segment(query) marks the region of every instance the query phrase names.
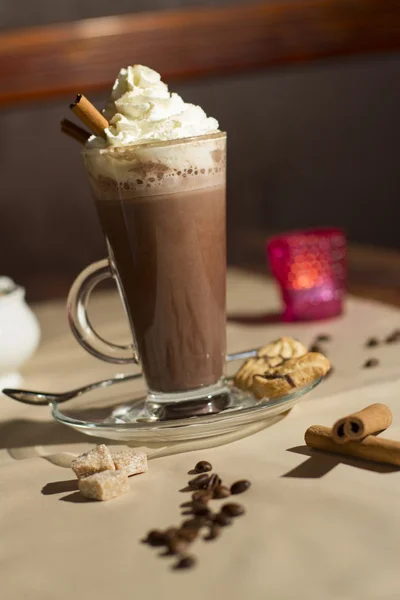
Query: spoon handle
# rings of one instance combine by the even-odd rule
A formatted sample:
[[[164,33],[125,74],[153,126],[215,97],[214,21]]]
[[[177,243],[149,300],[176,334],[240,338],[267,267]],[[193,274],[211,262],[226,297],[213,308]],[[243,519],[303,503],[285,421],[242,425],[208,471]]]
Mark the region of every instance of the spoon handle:
[[[39,406],[48,405],[52,401],[56,401],[57,395],[44,392],[38,392],[18,389],[6,388],[2,390],[3,394],[19,402],[30,405]],[[62,397],[62,394],[59,395]]]
[[[112,385],[118,383],[135,379],[142,377],[142,372],[131,374],[118,374],[111,378],[95,382],[79,388],[63,393],[52,393],[26,390],[7,388],[2,390],[3,394],[19,402],[30,405],[39,406],[47,405],[53,403],[59,404],[93,390],[99,388],[104,388]],[[237,360],[243,360],[251,357],[257,355],[257,348],[249,350],[228,354],[226,358],[227,363]]]
[[[3,389],[2,393],[11,398],[22,403],[30,405],[39,406],[48,405],[52,403],[60,404],[66,401],[98,388],[104,388],[114,384],[142,377],[142,373],[128,374],[120,374],[108,379],[92,383],[82,387],[63,393],[54,393],[26,390],[7,388]]]

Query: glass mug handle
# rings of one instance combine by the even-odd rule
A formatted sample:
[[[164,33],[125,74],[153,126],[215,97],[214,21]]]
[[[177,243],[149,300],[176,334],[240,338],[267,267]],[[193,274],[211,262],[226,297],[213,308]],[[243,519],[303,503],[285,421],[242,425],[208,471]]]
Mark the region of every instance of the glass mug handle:
[[[109,362],[119,364],[133,363],[137,364],[139,363],[136,351],[132,344],[126,345],[120,345],[109,342],[103,339],[93,328],[88,317],[87,308],[91,293],[97,284],[109,278],[114,278],[108,259],[104,259],[88,266],[75,280],[70,290],[67,302],[68,319],[72,332],[77,340],[84,349],[97,358]]]

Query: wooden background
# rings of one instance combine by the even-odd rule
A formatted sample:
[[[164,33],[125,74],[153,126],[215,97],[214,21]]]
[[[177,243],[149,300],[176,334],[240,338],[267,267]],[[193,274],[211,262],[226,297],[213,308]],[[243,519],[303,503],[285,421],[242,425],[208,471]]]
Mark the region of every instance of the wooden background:
[[[120,18],[116,15],[132,9],[131,2],[98,0],[95,7],[84,0],[78,4],[37,2],[34,9],[21,0],[6,0],[1,4],[3,26],[9,28],[0,35],[0,159],[3,191],[0,206],[0,270],[27,286],[31,299],[64,294],[78,271],[105,252],[77,146],[59,134],[59,121],[68,114],[68,103],[82,88],[100,108],[108,95],[108,89],[120,66],[140,61],[161,71],[185,100],[200,104],[228,131],[229,172],[228,185],[228,254],[230,263],[264,267],[264,240],[269,233],[289,228],[319,225],[343,225],[352,241],[399,249],[400,193],[398,158],[400,87],[400,60],[398,54],[400,29],[399,0],[323,0],[265,3],[255,6],[245,2],[241,6],[201,7],[194,11],[136,14]],[[373,267],[374,278],[398,286],[396,254],[387,269]],[[178,6],[180,2],[135,2],[135,10]],[[12,27],[38,25],[34,31],[13,31]],[[355,271],[365,274],[365,265],[360,269],[358,257]],[[83,22],[81,17],[105,17]],[[52,21],[72,21],[52,26]]]
[[[264,3],[260,4],[154,12],[147,12],[137,15],[114,16],[16,31],[4,34],[0,40],[0,104],[7,105],[14,102],[73,95],[78,87],[87,93],[109,88],[120,66],[124,64],[133,47],[136,63],[151,64],[168,81],[234,73],[246,70],[315,61],[319,59],[373,53],[396,51],[400,49],[400,6],[398,0],[307,0],[302,2]]]

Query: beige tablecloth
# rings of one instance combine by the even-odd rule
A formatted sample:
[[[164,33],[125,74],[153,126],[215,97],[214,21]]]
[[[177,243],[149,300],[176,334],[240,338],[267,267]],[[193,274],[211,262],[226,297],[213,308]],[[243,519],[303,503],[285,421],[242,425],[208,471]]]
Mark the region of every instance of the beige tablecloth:
[[[324,346],[336,369],[333,375],[306,398],[289,415],[270,428],[262,424],[241,431],[241,438],[228,444],[187,452],[177,446],[150,448],[150,472],[131,481],[131,493],[108,503],[79,503],[72,472],[67,468],[72,456],[90,448],[95,440],[51,421],[48,409],[21,405],[0,396],[0,599],[5,600],[65,600],[76,597],[103,600],[126,600],[228,598],[232,600],[285,599],[317,600],[398,599],[400,595],[398,552],[400,545],[400,474],[397,470],[310,452],[303,443],[304,430],[313,423],[329,425],[340,416],[376,401],[388,403],[394,414],[394,424],[384,436],[400,439],[400,345],[388,345],[368,350],[364,345],[367,336],[383,337],[400,325],[400,313],[394,308],[350,298],[345,316],[329,323],[293,325],[271,324],[268,317],[280,304],[273,286],[263,279],[232,271],[228,276],[229,314],[233,317],[228,326],[229,352],[259,345],[282,333],[295,335],[308,344],[317,333],[330,333],[334,339]],[[215,542],[196,541],[192,552],[199,557],[198,567],[188,572],[173,572],[170,559],[157,557],[158,551],[138,542],[149,529],[180,523],[179,504],[188,497],[180,491],[187,481],[187,471],[200,459],[208,459],[228,483],[245,476],[252,480],[252,488],[240,498],[248,511]],[[44,332],[40,349],[24,370],[26,388],[62,390],[114,373],[114,367],[93,359],[77,346],[68,330],[63,303],[52,303],[35,307]],[[116,295],[102,294],[93,301],[92,315],[105,337],[121,338],[126,335],[124,319]],[[381,365],[370,370],[360,367],[369,356],[379,357]]]

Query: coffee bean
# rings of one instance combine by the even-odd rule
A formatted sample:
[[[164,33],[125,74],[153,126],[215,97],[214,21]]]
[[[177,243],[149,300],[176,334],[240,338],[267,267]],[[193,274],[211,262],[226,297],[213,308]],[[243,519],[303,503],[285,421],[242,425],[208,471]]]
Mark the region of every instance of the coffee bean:
[[[221,512],[231,517],[236,517],[244,514],[245,510],[243,506],[237,503],[226,503],[228,504],[224,504],[221,508]]]
[[[366,343],[366,347],[375,347],[379,345],[379,340],[376,338],[369,338]]]
[[[212,464],[207,461],[203,461],[205,460],[201,461],[200,461],[196,464],[194,469],[196,473],[202,473],[207,472],[212,470]]]
[[[147,543],[151,546],[152,546],[156,547],[165,545],[168,543],[168,539],[164,532],[163,532],[159,530],[152,530],[147,534],[146,543]]]
[[[212,540],[216,538],[220,535],[220,531],[221,531],[220,527],[217,523],[213,523],[210,527],[208,532],[206,536],[205,535],[204,540]]]
[[[393,333],[388,336],[385,340],[385,342],[389,344],[399,342],[400,340],[400,330],[394,330]]]
[[[186,541],[189,543],[193,542],[198,536],[198,529],[188,528],[182,528],[177,531],[176,536],[177,537]]]
[[[189,487],[193,489],[202,489],[206,487],[210,478],[209,475],[205,474],[201,474],[196,477],[188,482]]]
[[[164,534],[167,540],[169,540],[176,536],[178,529],[177,527],[169,527],[169,528],[165,530]]]
[[[232,522],[232,518],[227,514],[223,512],[221,512],[216,514],[214,518],[214,522],[218,525],[222,526],[222,527],[230,525]]]
[[[327,334],[320,334],[316,337],[316,341],[321,342],[327,342],[331,341],[332,337],[331,335]]]
[[[196,516],[196,517],[187,520],[182,523],[181,528],[186,529],[184,528],[195,529],[199,529],[205,525],[207,524],[207,517],[200,516]]]
[[[192,507],[192,512],[197,516],[204,516],[208,517],[211,513],[210,509],[204,504],[200,502],[193,502]]]
[[[240,480],[231,485],[231,494],[239,494],[244,492],[249,488],[251,484],[250,481],[246,480]]]
[[[216,487],[220,485],[221,481],[218,475],[217,474],[213,474],[209,479],[206,487],[207,491],[213,491]]]
[[[213,494],[213,498],[216,499],[221,499],[230,496],[230,491],[228,487],[221,485],[219,485],[214,489]]]
[[[203,504],[206,504],[211,498],[211,493],[206,490],[198,490],[192,494],[192,500],[195,502],[199,502]]]
[[[375,367],[379,365],[379,360],[376,358],[370,358],[364,363],[363,368],[370,368]]]
[[[181,505],[189,510],[183,513],[191,516],[183,521],[179,527],[171,526],[163,530],[154,529],[149,532],[145,541],[151,546],[165,546],[165,551],[162,555],[174,555],[178,557],[174,569],[186,569],[195,565],[196,558],[186,553],[193,542],[205,531],[204,540],[213,540],[221,534],[221,528],[231,525],[234,517],[237,517],[245,513],[245,508],[240,504],[233,502],[225,502],[218,513],[214,513],[207,502],[213,498],[226,498],[232,494],[242,493],[250,487],[251,483],[247,480],[238,480],[229,488],[222,484],[221,478],[215,473],[211,475],[212,465],[207,461],[199,461],[195,467],[195,472],[200,473],[189,482],[189,487],[192,492],[192,500]]]
[[[308,350],[309,352],[318,353],[323,353],[322,347],[315,343],[311,345]]]
[[[170,554],[180,554],[186,551],[189,545],[189,542],[183,539],[178,537],[173,537],[168,543],[168,550]]]
[[[196,559],[192,556],[187,555],[179,559],[174,568],[177,569],[183,569],[192,568],[196,563]]]

